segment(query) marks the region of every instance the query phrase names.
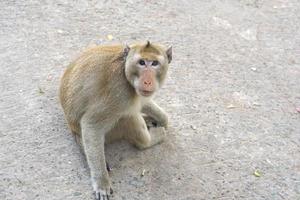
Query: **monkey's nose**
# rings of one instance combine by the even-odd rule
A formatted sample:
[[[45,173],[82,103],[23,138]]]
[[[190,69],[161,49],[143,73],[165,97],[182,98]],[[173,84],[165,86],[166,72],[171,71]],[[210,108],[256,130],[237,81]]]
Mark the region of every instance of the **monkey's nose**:
[[[144,85],[149,86],[153,85],[152,84],[152,81],[144,81]]]

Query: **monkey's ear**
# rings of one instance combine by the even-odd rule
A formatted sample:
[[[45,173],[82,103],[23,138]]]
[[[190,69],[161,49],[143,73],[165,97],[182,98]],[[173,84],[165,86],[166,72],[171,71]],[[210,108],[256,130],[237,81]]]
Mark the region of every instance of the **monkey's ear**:
[[[126,43],[124,50],[123,49],[124,57],[128,57],[127,56],[130,50],[130,48]]]
[[[171,63],[172,59],[172,46],[170,47],[166,50],[166,54],[168,59],[168,63]]]

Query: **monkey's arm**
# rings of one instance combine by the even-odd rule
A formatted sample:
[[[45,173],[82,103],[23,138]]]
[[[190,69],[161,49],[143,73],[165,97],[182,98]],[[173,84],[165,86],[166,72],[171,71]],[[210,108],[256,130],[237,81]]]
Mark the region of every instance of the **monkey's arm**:
[[[168,119],[167,115],[164,110],[160,107],[153,101],[151,100],[144,105],[142,109],[142,113],[143,113],[149,116],[155,120],[159,124],[157,125],[162,126],[166,128],[168,127]]]
[[[108,120],[104,120],[100,122],[95,123],[91,118],[93,118],[88,114],[82,117],[81,123],[82,135],[82,139],[84,150],[90,170],[92,180],[92,184],[96,195],[96,200],[108,199],[111,192],[111,186],[109,176],[106,168],[106,164],[104,150],[105,135],[111,127],[112,125]]]

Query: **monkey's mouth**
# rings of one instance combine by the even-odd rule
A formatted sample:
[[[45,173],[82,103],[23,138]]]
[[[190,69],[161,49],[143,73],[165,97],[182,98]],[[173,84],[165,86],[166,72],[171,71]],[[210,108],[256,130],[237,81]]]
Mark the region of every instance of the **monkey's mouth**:
[[[138,93],[142,96],[148,97],[152,95],[154,92],[155,91],[138,90]]]

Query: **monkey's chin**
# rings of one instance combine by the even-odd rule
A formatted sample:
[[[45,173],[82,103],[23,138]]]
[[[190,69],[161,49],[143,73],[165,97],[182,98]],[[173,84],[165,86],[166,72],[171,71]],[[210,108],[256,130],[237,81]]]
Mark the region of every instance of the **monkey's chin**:
[[[154,93],[154,91],[147,91],[141,90],[137,90],[137,93],[141,96],[145,97],[149,97],[153,95]]]

